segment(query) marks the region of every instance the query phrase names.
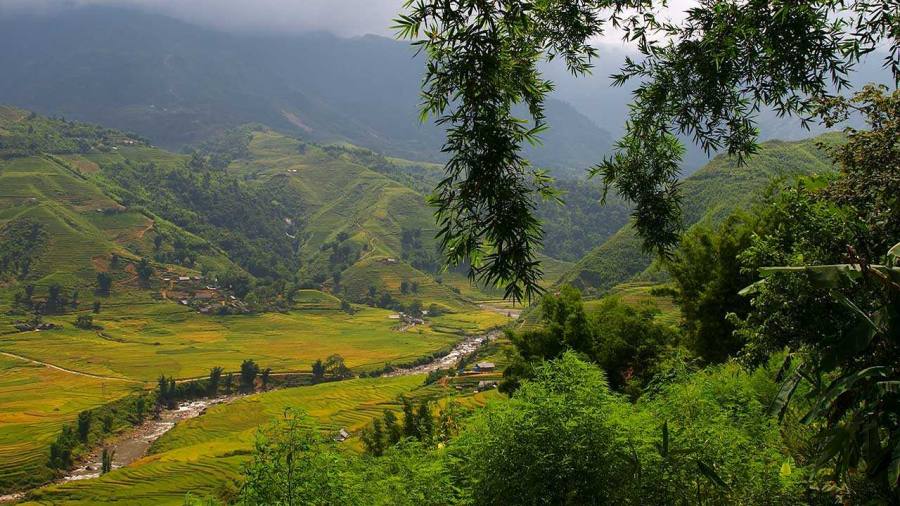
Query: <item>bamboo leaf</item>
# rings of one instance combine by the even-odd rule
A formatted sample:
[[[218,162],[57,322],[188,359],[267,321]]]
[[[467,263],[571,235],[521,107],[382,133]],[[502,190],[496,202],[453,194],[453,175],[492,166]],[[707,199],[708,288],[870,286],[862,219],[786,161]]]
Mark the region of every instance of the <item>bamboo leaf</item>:
[[[698,463],[699,471],[706,477],[716,485],[721,488],[728,490],[729,488],[727,484],[710,465],[698,460],[697,463]]]
[[[879,391],[883,394],[891,393],[896,394],[900,393],[900,381],[883,381],[876,384]]]
[[[764,279],[757,281],[750,285],[742,289],[738,293],[738,295],[743,296],[753,295],[758,292],[761,286],[765,284],[765,280]]]

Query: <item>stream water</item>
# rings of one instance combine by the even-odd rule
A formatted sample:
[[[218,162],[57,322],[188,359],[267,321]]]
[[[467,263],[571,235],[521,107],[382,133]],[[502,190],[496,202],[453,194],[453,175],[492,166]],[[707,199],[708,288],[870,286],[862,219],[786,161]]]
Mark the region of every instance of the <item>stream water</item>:
[[[441,369],[447,369],[456,365],[459,359],[475,351],[483,345],[498,338],[503,333],[498,330],[483,334],[470,336],[455,345],[453,349],[446,355],[425,364],[410,368],[398,369],[383,375],[385,377],[391,377],[421,374],[426,374],[433,371]]]
[[[126,466],[146,455],[151,445],[164,434],[173,428],[178,422],[199,416],[210,406],[229,402],[239,396],[223,396],[214,398],[190,401],[179,404],[175,409],[162,411],[159,419],[151,419],[110,441],[105,447],[114,452],[112,465],[113,469]],[[94,478],[100,475],[102,459],[102,448],[98,448],[90,454],[82,465],[68,472],[60,481],[71,481]]]

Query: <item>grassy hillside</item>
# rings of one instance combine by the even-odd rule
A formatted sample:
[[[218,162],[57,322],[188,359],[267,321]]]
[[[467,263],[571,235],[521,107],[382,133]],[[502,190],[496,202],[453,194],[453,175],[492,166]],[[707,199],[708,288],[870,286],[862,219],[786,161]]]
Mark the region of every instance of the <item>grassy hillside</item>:
[[[816,144],[840,142],[840,134],[827,134],[816,138],[795,142],[770,141],[762,144],[760,150],[742,167],[735,160],[724,155],[718,156],[703,168],[684,181],[680,188],[683,196],[684,225],[688,227],[702,221],[718,223],[734,209],[748,207],[764,189],[780,178],[789,180],[802,175],[833,172],[832,163]],[[641,240],[630,225],[625,225],[609,239],[591,251],[560,279],[560,283],[570,283],[586,291],[604,292],[642,272],[652,264],[652,257],[641,252]]]
[[[164,235],[192,245],[198,261],[211,265],[228,266],[233,265],[217,248],[142,209],[124,205],[103,191],[101,187],[80,173],[77,166],[60,157],[49,155],[41,155],[0,160],[0,229],[28,222],[37,224],[43,239],[40,246],[34,250],[27,268],[0,274],[0,281],[26,281],[39,287],[57,283],[69,288],[93,288],[97,272],[110,270],[119,283],[127,284],[134,279],[133,265],[139,258],[153,255],[155,237]],[[124,260],[116,267],[111,267],[108,262],[114,254]]]
[[[12,263],[2,258],[45,251],[46,256],[26,260],[28,282],[57,282],[67,288],[89,285],[97,270],[107,269],[112,254],[134,263],[141,257],[214,276],[231,278],[236,265],[265,283],[294,281],[303,286],[321,288],[358,302],[374,303],[368,295],[370,287],[408,305],[413,299],[457,309],[472,308],[456,292],[433,282],[441,261],[435,247],[433,217],[422,193],[413,188],[427,188],[435,177],[436,167],[383,157],[352,146],[320,146],[293,139],[263,127],[241,128],[204,146],[201,156],[176,155],[148,145],[143,141],[108,129],[41,117],[11,108],[0,109],[0,156],[4,156],[2,176],[6,190],[0,197],[0,226],[19,220],[39,223],[40,249],[24,243],[14,251],[0,254],[0,265]],[[47,263],[70,278],[45,281]],[[424,288],[421,293],[404,293],[399,283]],[[23,271],[22,261],[4,270]],[[117,278],[129,278],[123,270]]]
[[[354,147],[320,146],[299,141],[267,129],[252,130],[245,155],[231,162],[226,171],[254,186],[289,213],[285,218],[293,224],[297,254],[299,259],[299,276],[302,282],[325,286],[328,290],[357,302],[370,302],[369,291],[373,286],[379,295],[386,292],[405,305],[417,299],[426,304],[436,303],[451,309],[471,307],[463,297],[434,281],[440,261],[434,240],[434,220],[423,195],[399,181],[408,180],[412,184],[430,179],[433,168],[426,166],[415,172],[409,162],[391,161]],[[418,289],[404,293],[400,286],[403,282]]]

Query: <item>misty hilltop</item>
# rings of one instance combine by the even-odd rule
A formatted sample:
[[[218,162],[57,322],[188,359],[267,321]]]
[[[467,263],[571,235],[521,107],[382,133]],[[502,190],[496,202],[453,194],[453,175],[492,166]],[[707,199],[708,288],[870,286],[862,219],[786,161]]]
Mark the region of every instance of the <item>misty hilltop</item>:
[[[442,130],[418,120],[419,90],[423,64],[407,44],[377,36],[343,38],[323,33],[292,35],[258,35],[227,33],[136,10],[101,7],[86,7],[41,15],[20,14],[0,18],[0,43],[6,49],[0,57],[0,103],[11,103],[48,115],[101,123],[140,134],[156,144],[176,150],[201,142],[224,130],[246,123],[259,123],[316,142],[348,142],[396,156],[421,160],[441,160]],[[552,127],[543,137],[545,143],[529,152],[537,166],[586,169],[610,150],[612,136],[565,102],[553,100],[547,103],[547,115]]]

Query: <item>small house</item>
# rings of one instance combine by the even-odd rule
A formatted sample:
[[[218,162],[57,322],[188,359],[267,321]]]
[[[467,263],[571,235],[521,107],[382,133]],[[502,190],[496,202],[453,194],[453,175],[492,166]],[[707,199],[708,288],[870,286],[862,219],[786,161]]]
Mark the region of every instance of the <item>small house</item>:
[[[350,435],[343,427],[333,439],[337,442],[342,442],[350,438]]]
[[[495,381],[479,381],[478,385],[477,386],[476,391],[479,392],[495,388],[497,386],[497,382]]]
[[[480,362],[476,364],[475,370],[478,372],[493,372],[496,368],[495,364],[491,362]]]

